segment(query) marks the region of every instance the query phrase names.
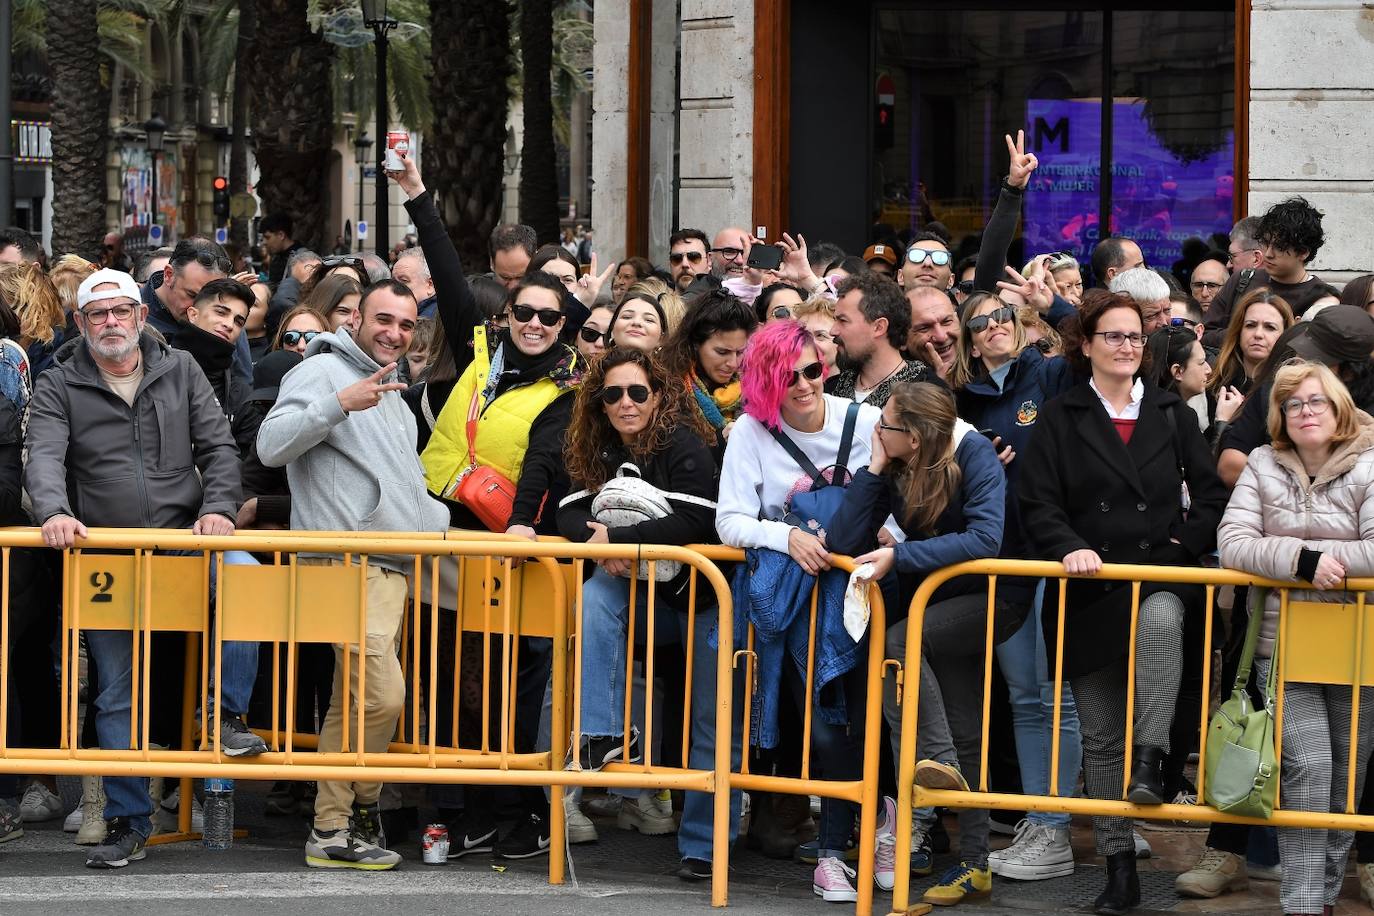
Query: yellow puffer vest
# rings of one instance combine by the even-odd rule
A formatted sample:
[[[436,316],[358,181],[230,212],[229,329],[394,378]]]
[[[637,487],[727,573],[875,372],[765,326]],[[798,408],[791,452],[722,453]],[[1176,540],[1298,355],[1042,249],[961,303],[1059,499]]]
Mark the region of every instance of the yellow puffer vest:
[[[475,441],[478,463],[495,470],[513,483],[518,482],[533,422],[548,405],[570,390],[547,377],[533,383],[508,390],[492,401],[478,416]],[[490,369],[485,330],[479,327],[474,336],[475,357],[453,389],[437,419],[430,440],[421,456],[429,492],[455,501],[459,478],[471,464],[466,427],[475,394],[480,399],[481,390],[486,384]]]

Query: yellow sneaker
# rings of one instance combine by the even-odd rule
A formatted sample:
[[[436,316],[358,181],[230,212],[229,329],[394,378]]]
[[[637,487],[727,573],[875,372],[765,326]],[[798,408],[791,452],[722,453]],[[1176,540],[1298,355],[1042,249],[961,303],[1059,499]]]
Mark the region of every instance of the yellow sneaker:
[[[992,873],[987,867],[976,868],[962,862],[944,873],[935,885],[929,888],[923,895],[923,902],[938,906],[949,906],[957,904],[967,899],[975,899],[990,896],[992,889]]]

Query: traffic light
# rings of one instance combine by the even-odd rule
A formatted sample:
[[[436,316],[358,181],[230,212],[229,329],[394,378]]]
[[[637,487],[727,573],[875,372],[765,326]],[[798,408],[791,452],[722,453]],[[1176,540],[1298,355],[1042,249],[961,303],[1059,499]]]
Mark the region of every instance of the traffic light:
[[[230,194],[227,177],[218,176],[213,179],[213,211],[216,222],[221,225],[228,222],[230,218]]]

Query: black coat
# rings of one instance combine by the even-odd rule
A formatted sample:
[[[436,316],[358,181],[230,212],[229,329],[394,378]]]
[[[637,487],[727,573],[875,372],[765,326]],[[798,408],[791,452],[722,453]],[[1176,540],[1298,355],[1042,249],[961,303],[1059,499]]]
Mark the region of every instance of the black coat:
[[[1043,406],[1025,453],[1021,455],[1020,500],[1023,526],[1029,548],[1039,558],[1058,561],[1077,549],[1093,549],[1106,563],[1192,566],[1215,548],[1217,527],[1228,497],[1195,418],[1178,396],[1146,383],[1139,418],[1128,445],[1123,442],[1094,391],[1084,382]],[[1081,676],[1100,669],[1127,655],[1131,610],[1131,583],[1099,581],[1071,579],[1066,594],[1064,676]],[[1043,617],[1048,647],[1054,647],[1057,628],[1058,583],[1053,579],[1047,585]],[[1201,597],[1199,588],[1145,584],[1140,599],[1165,588],[1194,604]],[[1180,459],[1185,471],[1191,505],[1185,517],[1181,505]],[[1175,411],[1173,427],[1164,411]]]

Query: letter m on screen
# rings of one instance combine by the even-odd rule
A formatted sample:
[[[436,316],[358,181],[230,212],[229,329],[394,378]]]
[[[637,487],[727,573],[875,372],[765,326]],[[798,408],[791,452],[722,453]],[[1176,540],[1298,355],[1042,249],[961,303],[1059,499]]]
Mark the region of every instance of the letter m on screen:
[[[1060,117],[1051,128],[1043,117],[1037,116],[1034,121],[1033,138],[1033,151],[1037,153],[1042,151],[1046,143],[1054,143],[1057,139],[1060,152],[1067,153],[1069,149],[1070,135],[1070,122],[1068,117]]]

